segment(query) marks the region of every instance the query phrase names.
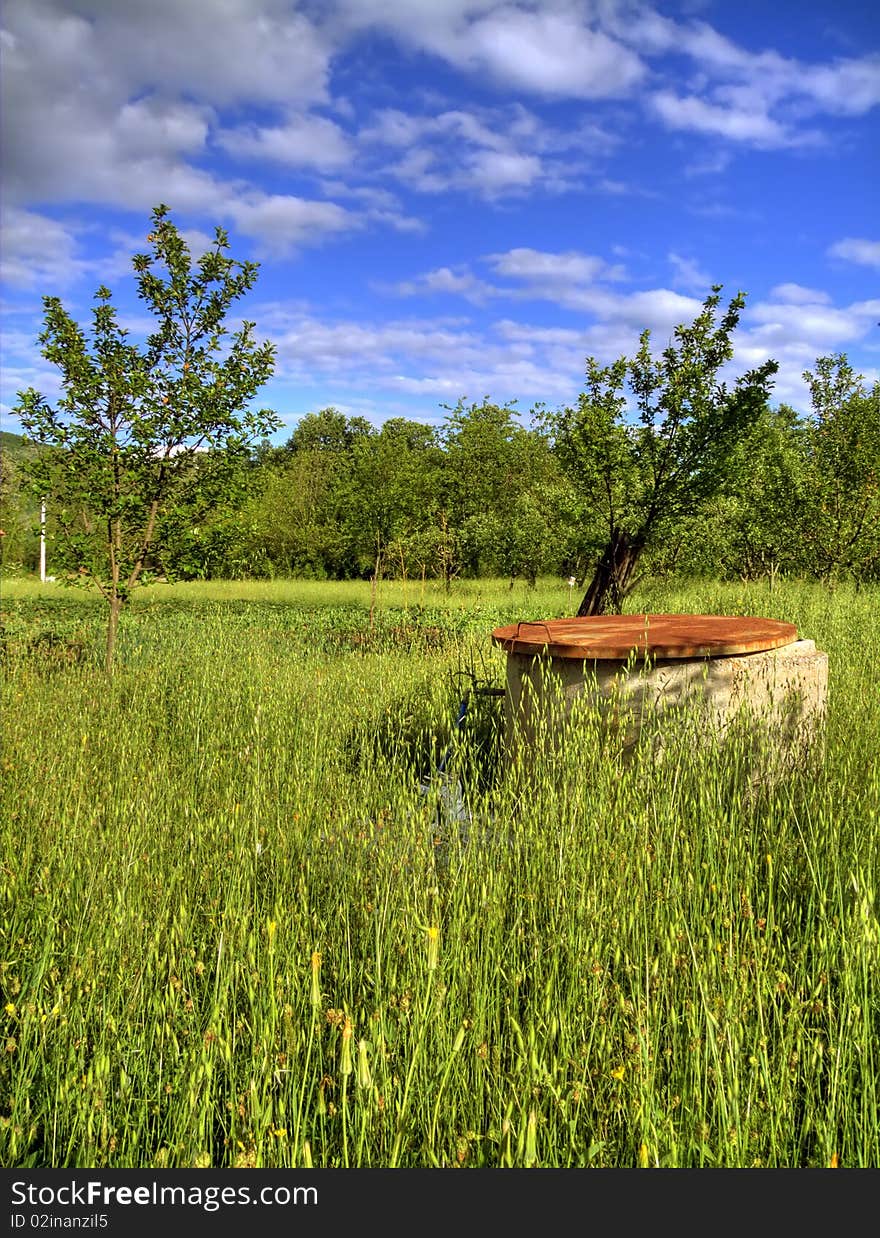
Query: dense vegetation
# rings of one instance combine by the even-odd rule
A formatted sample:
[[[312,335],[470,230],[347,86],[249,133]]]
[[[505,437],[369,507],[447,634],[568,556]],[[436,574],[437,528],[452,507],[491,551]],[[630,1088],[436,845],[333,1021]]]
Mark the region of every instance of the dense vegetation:
[[[629,600],[634,610],[769,614],[792,622],[830,655],[831,693],[825,744],[803,769],[775,787],[747,781],[740,748],[678,752],[672,761],[621,766],[588,728],[552,764],[537,757],[526,782],[499,759],[496,698],[483,697],[453,746],[446,783],[435,775],[466,685],[503,682],[503,658],[487,638],[496,623],[566,611],[568,587],[539,579],[536,590],[482,582],[345,584],[154,585],[139,591],[123,621],[116,675],[102,673],[104,609],[100,596],[22,581],[6,582],[1,896],[4,1051],[0,1065],[0,1162],[12,1166],[876,1166],[880,1160],[880,801],[877,588],[763,582],[639,587]]]
[[[45,299],[44,355],[61,369],[63,397],[54,408],[35,390],[19,394],[27,441],[3,435],[0,510],[3,576],[2,995],[5,1052],[0,1060],[0,1163],[18,1166],[870,1166],[880,1159],[880,926],[877,879],[880,868],[880,634],[880,384],[869,389],[841,355],[816,359],[808,416],[770,403],[771,359],[727,389],[716,377],[730,359],[741,294],[717,324],[718,288],[657,360],[647,346],[604,369],[588,358],[586,390],[571,409],[533,409],[526,425],[510,405],[457,403],[438,428],[399,418],[376,427],[329,407],[303,417],[284,446],[254,442],[278,424],[272,411],[246,411],[273,362],[248,325],[224,341],[224,313],[255,279],[255,267],[228,259],[224,233],[196,265],[161,206],[134,271],[159,324],[142,349],[130,344],[102,287],[89,337],[52,296]],[[721,746],[670,743],[659,765],[646,747],[629,763],[589,711],[564,747],[511,755],[501,734],[502,659],[488,635],[501,622],[571,613],[587,580],[581,608],[769,615],[792,622],[831,656],[831,697],[824,736],[782,779],[766,777],[768,734],[739,731]],[[48,574],[81,590],[34,582],[40,497],[47,498]]]
[[[151,572],[179,579],[303,577],[317,579],[397,578],[450,580],[488,575],[531,581],[544,574],[587,580],[608,535],[607,518],[578,471],[567,467],[566,417],[548,418],[540,408],[526,425],[513,408],[487,402],[451,407],[439,428],[395,417],[378,428],[330,408],[304,416],[284,446],[261,445],[243,468],[238,504],[222,503],[206,519],[193,519],[184,507],[165,520]],[[880,386],[867,387],[839,356],[819,359],[810,376],[814,402],[809,416],[768,404],[727,455],[723,485],[709,497],[671,511],[640,564],[640,572],[752,580],[783,573],[821,580],[871,581],[880,578]],[[2,564],[34,570],[38,557],[37,508],[20,478],[20,441],[7,434],[3,441],[0,519],[5,532]],[[54,535],[56,517],[50,506],[48,522],[48,571],[60,574]]]
[[[439,430],[396,417],[378,428],[329,408],[303,418],[284,447],[273,449],[265,438],[283,423],[273,410],[252,408],[254,397],[274,371],[274,344],[257,342],[252,321],[231,332],[226,316],[257,279],[258,264],[231,258],[227,233],[217,226],[212,246],[195,261],[164,203],[152,211],[147,251],[132,257],[137,295],[152,315],[152,330],[139,345],[121,324],[109,288],[98,287],[89,327],[79,325],[54,295],[43,296],[42,356],[59,370],[60,396],[53,402],[33,387],[19,392],[15,409],[32,448],[16,466],[4,456],[1,503],[12,537],[4,532],[4,565],[33,558],[22,538],[25,494],[52,512],[40,535],[51,538],[59,572],[98,587],[109,607],[104,667],[113,671],[119,618],[133,591],[155,573],[171,579],[275,577],[440,579],[497,574],[534,583],[541,572],[588,581],[578,615],[619,610],[644,569],[750,579],[770,572],[871,581],[880,571],[880,383],[870,392],[842,354],[820,358],[805,376],[813,398],[808,418],[769,404],[778,362],[769,357],[728,384],[722,379],[747,295],[740,291],[721,309],[721,285],[713,285],[693,323],[678,325],[658,357],[646,328],[636,353],[605,366],[586,358],[586,386],[570,409],[533,408],[531,425],[522,425],[510,405],[457,403]]]

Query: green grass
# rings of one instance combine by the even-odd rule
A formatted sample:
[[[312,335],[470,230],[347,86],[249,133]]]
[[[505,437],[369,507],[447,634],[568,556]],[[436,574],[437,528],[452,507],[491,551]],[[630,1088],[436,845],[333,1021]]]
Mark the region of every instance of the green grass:
[[[2,817],[2,1065],[0,1069],[0,1162],[8,1166],[812,1166],[880,1164],[880,795],[879,590],[829,592],[813,586],[654,585],[631,599],[631,609],[763,614],[792,621],[830,655],[831,689],[825,750],[810,770],[755,793],[740,776],[738,750],[687,752],[655,769],[644,761],[622,768],[589,739],[523,772],[491,760],[495,701],[483,698],[455,748],[451,769],[472,787],[471,820],[460,827],[421,786],[449,739],[461,690],[473,679],[502,684],[505,658],[488,641],[495,624],[566,613],[569,588],[549,580],[533,591],[477,581],[453,587],[300,583],[153,586],[138,593],[122,627],[119,671],[109,684],[100,669],[103,615],[99,598],[16,579],[3,585],[5,645]]]

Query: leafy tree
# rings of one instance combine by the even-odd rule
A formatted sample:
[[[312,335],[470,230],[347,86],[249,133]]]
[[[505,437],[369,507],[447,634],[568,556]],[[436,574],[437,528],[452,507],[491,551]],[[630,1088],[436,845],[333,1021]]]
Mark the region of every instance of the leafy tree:
[[[472,527],[478,539],[481,566],[486,564],[493,573],[508,576],[511,589],[517,577],[523,577],[533,587],[540,572],[561,571],[567,548],[563,532],[568,487],[546,437],[537,430],[518,428],[507,448],[507,471],[504,484],[495,496],[494,504],[482,514],[472,518]]]
[[[257,454],[258,490],[243,513],[244,545],[249,547],[245,557],[259,573],[345,578],[359,573],[358,550],[352,522],[352,491],[358,489],[353,479],[359,449],[377,437],[371,424],[361,417],[349,417],[332,407],[304,415],[283,447],[275,449],[260,447]]]
[[[732,454],[730,480],[724,484],[720,498],[729,500],[727,510],[728,537],[719,536],[722,574],[748,580],[768,576],[772,580],[778,572],[797,573],[803,565],[797,530],[801,511],[800,498],[803,482],[803,424],[794,409],[783,403],[775,409],[765,408],[749,431],[745,433]]]
[[[435,429],[427,425],[403,418],[389,418],[379,432],[359,439],[353,447],[345,516],[349,542],[363,571],[374,571],[378,556],[386,573],[404,576],[435,570],[431,552],[424,535],[435,526],[441,500],[441,485],[444,460]]]
[[[813,416],[808,420],[804,437],[805,460],[804,483],[799,497],[801,514],[800,539],[809,549],[812,571],[822,579],[830,580],[841,575],[859,579],[871,576],[880,568],[880,383],[868,390],[862,377],[854,372],[844,353],[817,358],[814,372],[803,373],[810,388]]]
[[[29,494],[23,478],[22,466],[32,452],[22,437],[0,430],[0,562],[4,567],[17,566],[34,567],[38,561],[39,549],[35,528],[39,520],[39,499]]]
[[[778,367],[772,360],[740,377],[731,392],[717,379],[720,368],[733,357],[732,337],[746,299],[741,293],[732,299],[720,322],[715,324],[721,288],[715,285],[693,324],[677,326],[673,341],[655,361],[650,352],[650,331],[642,332],[638,354],[602,368],[592,356],[587,360],[587,388],[576,405],[545,416],[557,454],[580,495],[586,523],[600,515],[605,536],[594,572],[578,610],[579,615],[601,614],[609,606],[617,611],[636,582],[635,569],[644,550],[668,533],[677,521],[718,491],[728,471],[732,448],[759,416],[766,403],[771,380]],[[635,405],[636,419],[628,417],[627,387]]]
[[[511,407],[492,404],[487,396],[481,404],[447,406],[448,412],[441,435],[445,450],[444,507],[457,538],[462,567],[468,574],[476,576],[488,569],[520,570],[513,562],[519,557],[513,550],[512,522],[519,497],[528,491],[531,483],[533,458],[542,444],[532,439]]]
[[[251,562],[257,564],[262,556],[261,574],[282,575],[302,575],[318,578],[345,574],[346,556],[343,532],[338,517],[340,477],[343,473],[334,453],[308,449],[294,453],[284,463],[265,466],[261,470],[259,491],[248,503],[243,514]]]
[[[783,404],[774,409],[767,406],[731,450],[728,473],[717,492],[677,522],[671,536],[651,556],[651,571],[664,567],[691,576],[718,576],[748,580],[801,572],[805,564],[798,530],[802,512],[801,495],[804,483],[804,422],[792,408]]]
[[[165,512],[160,525],[162,565],[167,575],[174,579],[206,579],[219,578],[239,579],[265,574],[265,552],[253,543],[246,517],[246,500],[258,490],[263,476],[251,454],[224,452],[200,452],[193,465],[200,471],[199,484],[194,493],[181,495],[179,502]]]
[[[448,413],[441,434],[446,460],[444,489],[447,504],[455,526],[464,536],[464,543],[471,546],[465,566],[474,574],[478,574],[480,567],[481,538],[470,531],[496,508],[507,491],[520,480],[514,472],[513,447],[517,434],[522,428],[516,413],[511,407],[494,405],[487,396],[481,404],[473,404],[468,408],[461,399],[455,407],[446,406]]]
[[[283,524],[292,552],[291,565],[294,570],[312,575],[348,578],[359,575],[363,568],[356,535],[352,536],[353,475],[359,450],[375,437],[374,427],[362,416],[349,417],[331,406],[301,418],[284,450],[290,457],[283,474],[290,485],[286,499],[291,515]],[[369,563],[375,560],[375,546],[367,555]]]
[[[43,355],[60,369],[63,395],[54,408],[34,388],[20,393],[16,410],[29,438],[43,447],[28,469],[34,486],[53,501],[61,550],[72,568],[95,582],[109,605],[105,666],[113,668],[120,612],[153,558],[161,559],[163,520],[173,524],[174,512],[185,509],[190,519],[230,500],[229,486],[242,476],[238,464],[251,442],[278,428],[278,419],[269,410],[247,411],[247,405],[274,370],[274,346],[254,341],[252,322],[246,322],[229,338],[224,323],[229,310],[256,282],[257,264],[229,258],[227,233],[217,227],[213,247],[193,265],[188,247],[170,219],[168,207],[160,205],[153,210],[148,252],[133,256],[138,293],[158,322],[142,348],[130,343],[106,287],[97,289],[90,339],[54,296],[44,297]]]
[[[331,406],[314,413],[308,413],[299,421],[283,450],[290,452],[313,450],[347,452],[361,439],[374,434],[373,426],[364,418],[358,416],[350,417]]]

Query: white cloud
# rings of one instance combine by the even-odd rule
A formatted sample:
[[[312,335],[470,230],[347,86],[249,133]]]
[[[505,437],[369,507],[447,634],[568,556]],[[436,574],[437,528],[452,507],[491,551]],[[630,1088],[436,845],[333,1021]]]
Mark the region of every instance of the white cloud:
[[[683,170],[685,177],[692,178],[702,176],[718,176],[727,170],[731,162],[731,152],[726,149],[715,149],[693,160],[684,166]]]
[[[827,251],[829,256],[853,263],[880,268],[880,241],[874,241],[861,238],[844,238],[831,246]]]
[[[673,269],[673,287],[707,294],[713,283],[711,278],[699,265],[695,259],[682,256],[674,252],[670,252],[667,257]]]
[[[830,305],[757,302],[751,309],[749,316],[750,329],[752,338],[761,340],[770,348],[775,341],[784,344],[809,340],[811,349],[816,348],[821,352],[841,345],[859,332],[858,316]]]
[[[848,352],[860,344],[874,327],[880,315],[880,299],[858,302],[842,307],[832,305],[827,294],[795,285],[782,285],[771,292],[771,299],[746,308],[735,338],[736,361],[742,367],[756,365],[771,356],[780,364],[773,394],[774,401],[790,403],[803,412],[810,407],[809,393],[801,376],[805,369],[813,369],[816,358],[837,351]],[[812,297],[808,302],[802,295],[808,293]]]
[[[578,346],[585,341],[586,335],[583,329],[557,327],[542,327],[504,319],[493,324],[493,330],[506,339],[516,342],[525,342],[532,345],[541,344],[569,346]]]
[[[830,304],[831,298],[826,292],[802,286],[796,283],[784,283],[771,288],[770,295],[771,301],[788,303],[797,305],[812,304]]]
[[[205,211],[218,196],[218,181],[188,161],[209,153],[214,142],[237,159],[263,158],[291,168],[364,174],[363,147],[380,141],[406,151],[402,159],[368,167],[369,177],[395,176],[422,193],[464,190],[491,198],[539,189],[559,192],[582,181],[585,167],[577,161],[609,147],[613,137],[585,117],[555,131],[518,104],[508,106],[506,125],[471,110],[450,109],[439,117],[410,117],[390,109],[355,140],[333,121],[308,111],[316,105],[353,117],[351,99],[329,96],[335,62],[358,36],[376,30],[501,90],[530,93],[540,100],[631,97],[648,76],[643,58],[684,52],[699,68],[706,80],[690,94],[667,83],[648,96],[654,113],[668,127],[771,149],[818,140],[795,123],[804,114],[861,115],[880,101],[880,58],[870,55],[809,65],[771,51],[750,53],[703,22],[673,21],[644,4],[577,4],[572,0],[549,0],[539,5],[481,0],[338,0],[296,6],[286,0],[112,0],[9,0],[5,8],[3,136],[6,190],[21,204],[76,200],[142,209],[151,204],[158,184],[174,190],[173,204]],[[218,114],[252,104],[280,113],[281,119],[218,128]],[[626,187],[619,177],[600,181],[609,193]],[[404,228],[399,212],[382,221]],[[221,181],[220,198],[234,191]]]
[[[360,171],[369,176],[390,176],[419,193],[435,195],[452,191],[466,192],[490,200],[534,190],[557,193],[574,187],[596,155],[610,149],[614,140],[595,124],[579,124],[565,130],[544,124],[518,103],[500,109],[445,109],[433,115],[409,113],[393,108],[379,109],[358,132]],[[395,153],[379,164],[383,147]]]
[[[202,230],[193,228],[180,228],[179,231],[182,238],[188,246],[192,260],[197,262],[200,257],[213,248],[216,239],[214,235],[210,235]],[[142,243],[139,237],[135,242],[136,248],[142,248]]]
[[[880,56],[875,54],[811,64],[770,51],[750,52],[702,21],[677,22],[642,6],[613,5],[603,10],[607,27],[617,38],[648,56],[686,55],[694,61],[699,75],[692,94],[684,95],[665,86],[648,97],[651,109],[669,128],[709,134],[740,144],[751,144],[762,150],[818,143],[824,139],[818,130],[802,128],[803,119],[823,114],[833,116],[861,116],[880,103]]]
[[[782,103],[797,102],[802,111],[844,115],[861,115],[880,103],[880,55],[871,53],[861,57],[837,58],[827,63],[811,64],[769,50],[750,52],[702,21],[680,23],[643,11],[643,20],[628,23],[618,18],[610,18],[611,28],[625,41],[649,54],[683,53],[695,61],[717,93],[718,97],[766,109]]]
[[[458,295],[475,304],[482,304],[490,297],[498,294],[498,289],[479,279],[466,269],[454,270],[448,267],[440,267],[412,280],[402,281],[383,289],[404,297],[429,294]]]
[[[115,139],[131,158],[162,157],[178,153],[196,154],[204,149],[213,112],[211,108],[185,103],[171,103],[153,97],[122,105],[113,123]]]
[[[636,55],[603,32],[591,29],[572,14],[542,10],[531,12],[505,5],[471,25],[461,43],[457,59],[479,71],[485,68],[500,84],[549,96],[583,99],[618,97],[628,94],[644,77],[646,69]]]
[[[612,286],[624,277],[623,267],[609,265],[602,258],[574,251],[555,253],[520,247],[502,253],[490,254],[483,259],[497,277],[510,282],[489,284],[477,278],[465,264],[453,269],[442,268],[388,289],[404,296],[433,290],[459,296],[478,305],[490,298],[511,301],[543,301],[596,321],[580,329],[586,342],[594,339],[599,350],[610,357],[615,349],[636,347],[639,333],[647,327],[667,340],[678,324],[691,321],[701,308],[702,301],[665,288],[620,292]],[[502,330],[508,340],[515,338],[509,319]],[[560,344],[564,337],[556,337],[554,342]]]
[[[34,338],[17,339],[18,333],[12,338],[8,338],[4,332],[3,347],[3,363],[0,378],[2,385],[2,403],[8,416],[17,401],[18,393],[33,388],[50,401],[57,399],[63,392],[59,370],[45,362],[39,354],[39,346]],[[3,427],[16,433],[22,432],[17,425],[7,425]]]
[[[657,289],[622,293],[607,285],[623,280],[626,271],[620,266],[610,266],[602,258],[577,252],[555,253],[520,247],[503,253],[490,255],[485,259],[496,274],[518,282],[506,290],[498,289],[499,297],[504,291],[512,299],[541,300],[612,324],[616,338],[620,338],[620,328],[631,329],[637,333],[646,327],[668,335],[678,323],[692,319],[702,303],[668,289]]]
[[[3,138],[6,199],[25,210],[32,201],[96,204],[146,212],[162,199],[176,212],[238,222],[242,230],[278,253],[363,224],[363,217],[333,203],[256,191],[246,182],[225,180],[191,161],[208,154],[218,106],[244,102],[321,102],[325,99],[331,44],[306,17],[281,0],[261,0],[256,13],[252,0],[190,0],[182,6],[172,0],[153,0],[148,6],[131,0],[10,0],[4,10]],[[295,111],[287,127],[229,130],[224,139],[242,154],[263,148],[272,156],[338,170],[349,150],[343,133],[332,121]],[[368,217],[402,228],[414,225],[398,213],[373,211]],[[63,258],[64,239],[56,228],[49,233],[49,261]],[[31,277],[13,265],[12,272],[18,283]]]
[[[82,26],[78,51],[80,61],[87,56],[104,81],[124,80],[173,93],[209,96],[218,106],[246,101],[323,101],[326,97],[332,45],[315,23],[285,0],[189,0],[182,5],[178,0],[112,0],[8,0],[5,9],[6,22],[16,34],[23,29],[44,50],[54,43],[54,31],[62,21],[77,21]]]
[[[401,208],[400,201],[395,195],[384,189],[365,185],[347,185],[340,180],[323,178],[319,182],[320,189],[329,198],[349,198],[360,204],[359,214],[363,220],[381,222],[403,233],[424,233],[427,229],[427,225],[422,219],[405,213]]]
[[[20,288],[46,288],[67,286],[80,277],[87,265],[78,255],[78,243],[72,229],[40,213],[12,207],[5,210],[0,231],[0,271],[3,281]]]
[[[590,326],[574,328],[548,327],[502,318],[484,331],[451,327],[448,320],[389,323],[378,327],[355,322],[324,324],[306,317],[275,338],[284,375],[315,383],[324,375],[337,375],[337,386],[351,390],[386,389],[445,400],[489,396],[495,400],[519,399],[521,407],[531,402],[569,403],[582,391],[585,356],[592,354],[605,364],[620,355],[633,355],[642,328],[652,328],[656,350],[664,346],[677,323],[691,321],[701,304],[661,288],[625,296],[609,297],[604,306],[608,315]]]
[[[519,154],[511,152],[485,151],[474,154],[469,162],[473,184],[481,187],[486,196],[490,197],[519,188],[526,188],[538,181],[542,172],[542,162],[537,156]]]
[[[267,194],[254,194],[249,196],[227,202],[225,209],[232,216],[238,229],[246,235],[257,237],[266,249],[276,255],[285,255],[300,245],[313,243],[329,233],[347,232],[362,225],[356,215],[335,203],[309,200],[289,195]]]
[[[283,125],[263,127],[252,125],[219,131],[216,141],[233,156],[266,160],[288,166],[311,168],[323,171],[338,169],[350,164],[354,156],[354,148],[347,134],[338,124],[322,116],[302,114],[290,117]]]
[[[600,257],[575,251],[556,253],[525,247],[518,247],[501,253],[489,254],[482,259],[498,278],[510,282],[490,284],[480,279],[464,264],[454,269],[440,268],[412,280],[402,282],[385,289],[404,296],[438,290],[479,304],[490,298],[497,299],[543,301],[611,324],[616,339],[626,338],[629,344],[646,327],[668,336],[679,323],[692,320],[703,302],[669,289],[654,289],[621,293],[612,286],[626,277],[621,265],[610,265]]]
[[[572,286],[563,281],[554,288],[529,283],[528,271],[541,271],[540,261],[520,263],[513,257],[508,261],[535,298],[550,300],[583,316],[580,326],[550,326],[503,318],[483,329],[448,318],[383,324],[320,323],[305,314],[275,334],[287,373],[316,382],[322,375],[345,374],[343,387],[375,390],[387,388],[418,395],[519,398],[523,401],[569,402],[582,390],[585,357],[593,354],[602,364],[635,351],[641,330],[650,329],[655,354],[670,341],[676,325],[692,322],[703,303],[662,287],[625,293],[594,285]],[[834,307],[825,292],[780,284],[769,298],[745,309],[735,337],[735,357],[723,375],[729,383],[746,370],[773,357],[780,365],[771,398],[807,410],[810,400],[801,375],[822,354],[852,347],[866,336],[880,316],[880,299]],[[432,272],[433,282],[454,294],[469,295],[468,271]],[[560,277],[565,265],[549,262],[543,268]]]
[[[274,335],[281,375],[312,376],[318,374],[347,375],[355,387],[359,377],[372,385],[400,369],[401,358],[422,368],[455,358],[465,361],[476,361],[480,356],[479,337],[463,330],[451,329],[441,322],[437,324],[418,320],[394,321],[379,325],[350,321],[323,322],[308,315],[296,316]]]
[[[0,279],[14,289],[37,289],[41,294],[52,295],[69,288],[84,278],[91,278],[96,282],[110,282],[132,274],[131,257],[136,248],[142,245],[142,237],[133,238],[114,229],[105,237],[110,243],[109,251],[98,257],[89,257],[86,252],[87,241],[97,231],[92,221],[63,222],[43,213],[9,205],[3,210],[0,225]]]
[[[802,67],[796,75],[792,75],[792,90],[807,96],[817,109],[822,109],[834,114],[858,116],[863,114],[880,104],[880,55],[874,54],[856,59],[838,60],[831,64]]]
[[[198,0],[151,0],[150,5],[119,0],[9,0],[3,12],[8,44],[4,52],[3,93],[4,158],[7,189],[25,197],[78,197],[93,201],[110,192],[112,202],[125,197],[113,182],[128,182],[133,193],[138,177],[130,174],[144,160],[159,160],[154,173],[171,157],[198,152],[204,144],[208,115],[195,100],[210,99],[212,107],[246,101],[324,100],[330,51],[309,21],[277,0],[263,0],[256,15],[251,0],[223,0],[222,5]],[[89,176],[95,179],[96,189],[89,192]]]
[[[501,89],[523,91],[550,98],[594,99],[627,96],[647,72],[638,55],[611,34],[586,21],[583,12],[568,3],[546,3],[533,7],[487,0],[388,0],[380,6],[367,0],[343,0],[334,7],[334,19],[348,32],[378,27],[389,32],[404,45],[438,56],[454,67],[484,82],[487,77]]]
[[[752,52],[705,22],[667,16],[636,0],[266,0],[6,0],[3,51],[4,189],[11,203],[1,254],[6,278],[19,290],[52,291],[101,274],[122,258],[95,259],[95,231],[109,222],[93,205],[146,213],[160,199],[182,217],[195,254],[209,242],[208,222],[233,225],[265,253],[280,255],[373,225],[413,233],[436,221],[439,240],[411,269],[427,272],[384,289],[401,295],[459,297],[468,305],[541,303],[552,326],[504,320],[482,328],[448,318],[389,323],[319,321],[304,307],[275,323],[288,373],[347,383],[354,402],[359,384],[374,391],[399,383],[480,395],[517,379],[526,398],[576,391],[587,351],[605,359],[633,350],[645,326],[661,346],[678,323],[692,320],[710,280],[690,248],[667,254],[669,287],[634,287],[619,260],[655,266],[667,250],[644,238],[663,236],[663,222],[619,207],[620,233],[606,203],[584,197],[583,232],[608,259],[574,248],[571,216],[519,214],[524,195],[577,189],[619,195],[643,192],[661,160],[680,155],[686,176],[723,174],[738,148],[782,150],[819,142],[818,119],[837,118],[844,156],[861,131],[851,122],[880,103],[880,58],[868,55],[806,63],[771,50]],[[796,390],[798,373],[824,351],[870,341],[880,312],[874,300],[836,307],[824,291],[781,282],[743,318],[741,360],[777,355],[782,367],[778,390]],[[754,217],[750,185],[720,186],[717,202],[682,203],[696,212],[728,219]],[[828,258],[880,267],[880,241],[847,236],[828,248]],[[475,202],[424,203],[425,221],[414,218],[403,188],[422,194],[462,194],[512,208],[481,215]],[[662,136],[631,123],[641,106],[676,136],[642,162],[643,144]],[[402,76],[386,75],[384,40],[395,42]],[[446,207],[470,213],[450,242]],[[405,236],[394,252],[393,279],[411,240]],[[608,243],[608,219],[630,253]],[[773,269],[767,282],[799,273]]]
[[[460,397],[480,399],[487,394],[498,400],[573,399],[584,362],[576,347],[564,352],[565,339],[535,337],[534,341],[513,338],[511,331],[492,327],[481,331],[465,320],[451,317],[416,318],[379,323],[348,319],[332,321],[315,318],[305,306],[297,313],[278,305],[271,314],[262,306],[258,312],[262,330],[268,332],[277,348],[277,377],[280,382],[329,387],[333,394],[328,401],[338,404],[349,392],[361,399],[372,390],[434,396],[444,401]]]
[[[622,278],[623,269],[619,266],[610,267],[602,258],[573,251],[561,253],[546,252],[527,247],[519,247],[505,252],[488,255],[486,260],[497,274],[531,282],[573,285],[592,283],[596,281]]]
[[[765,113],[757,110],[744,110],[707,102],[695,96],[681,97],[670,90],[654,92],[650,97],[651,107],[670,128],[722,136],[736,142],[750,143],[767,148],[797,145],[803,142],[803,136],[791,131]]]
[[[677,325],[691,321],[702,308],[702,302],[664,288],[658,288],[634,293],[609,299],[601,308],[610,320],[623,322],[637,332],[646,328],[660,335],[669,336]]]

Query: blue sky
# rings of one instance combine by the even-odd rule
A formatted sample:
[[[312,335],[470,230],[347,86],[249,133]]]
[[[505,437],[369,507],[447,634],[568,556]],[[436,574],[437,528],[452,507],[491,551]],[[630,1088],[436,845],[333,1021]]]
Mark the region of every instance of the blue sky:
[[[197,253],[220,224],[229,232],[232,256],[260,261],[260,277],[241,310],[277,348],[276,374],[257,401],[283,416],[282,442],[302,415],[330,405],[380,424],[393,415],[438,424],[458,398],[557,407],[577,398],[588,354],[605,361],[634,350],[645,327],[659,352],[677,323],[691,320],[714,282],[749,294],[730,377],[773,356],[780,364],[773,400],[809,407],[801,375],[820,355],[842,351],[870,381],[880,377],[880,134],[880,25],[870,0],[740,0],[639,3],[628,0],[384,0],[7,0],[2,11],[2,428],[16,432],[15,393],[26,385],[56,395],[56,371],[38,355],[42,295],[54,294],[84,323],[98,283],[106,282],[134,335],[144,328],[129,259],[144,246],[151,207],[163,201]]]

